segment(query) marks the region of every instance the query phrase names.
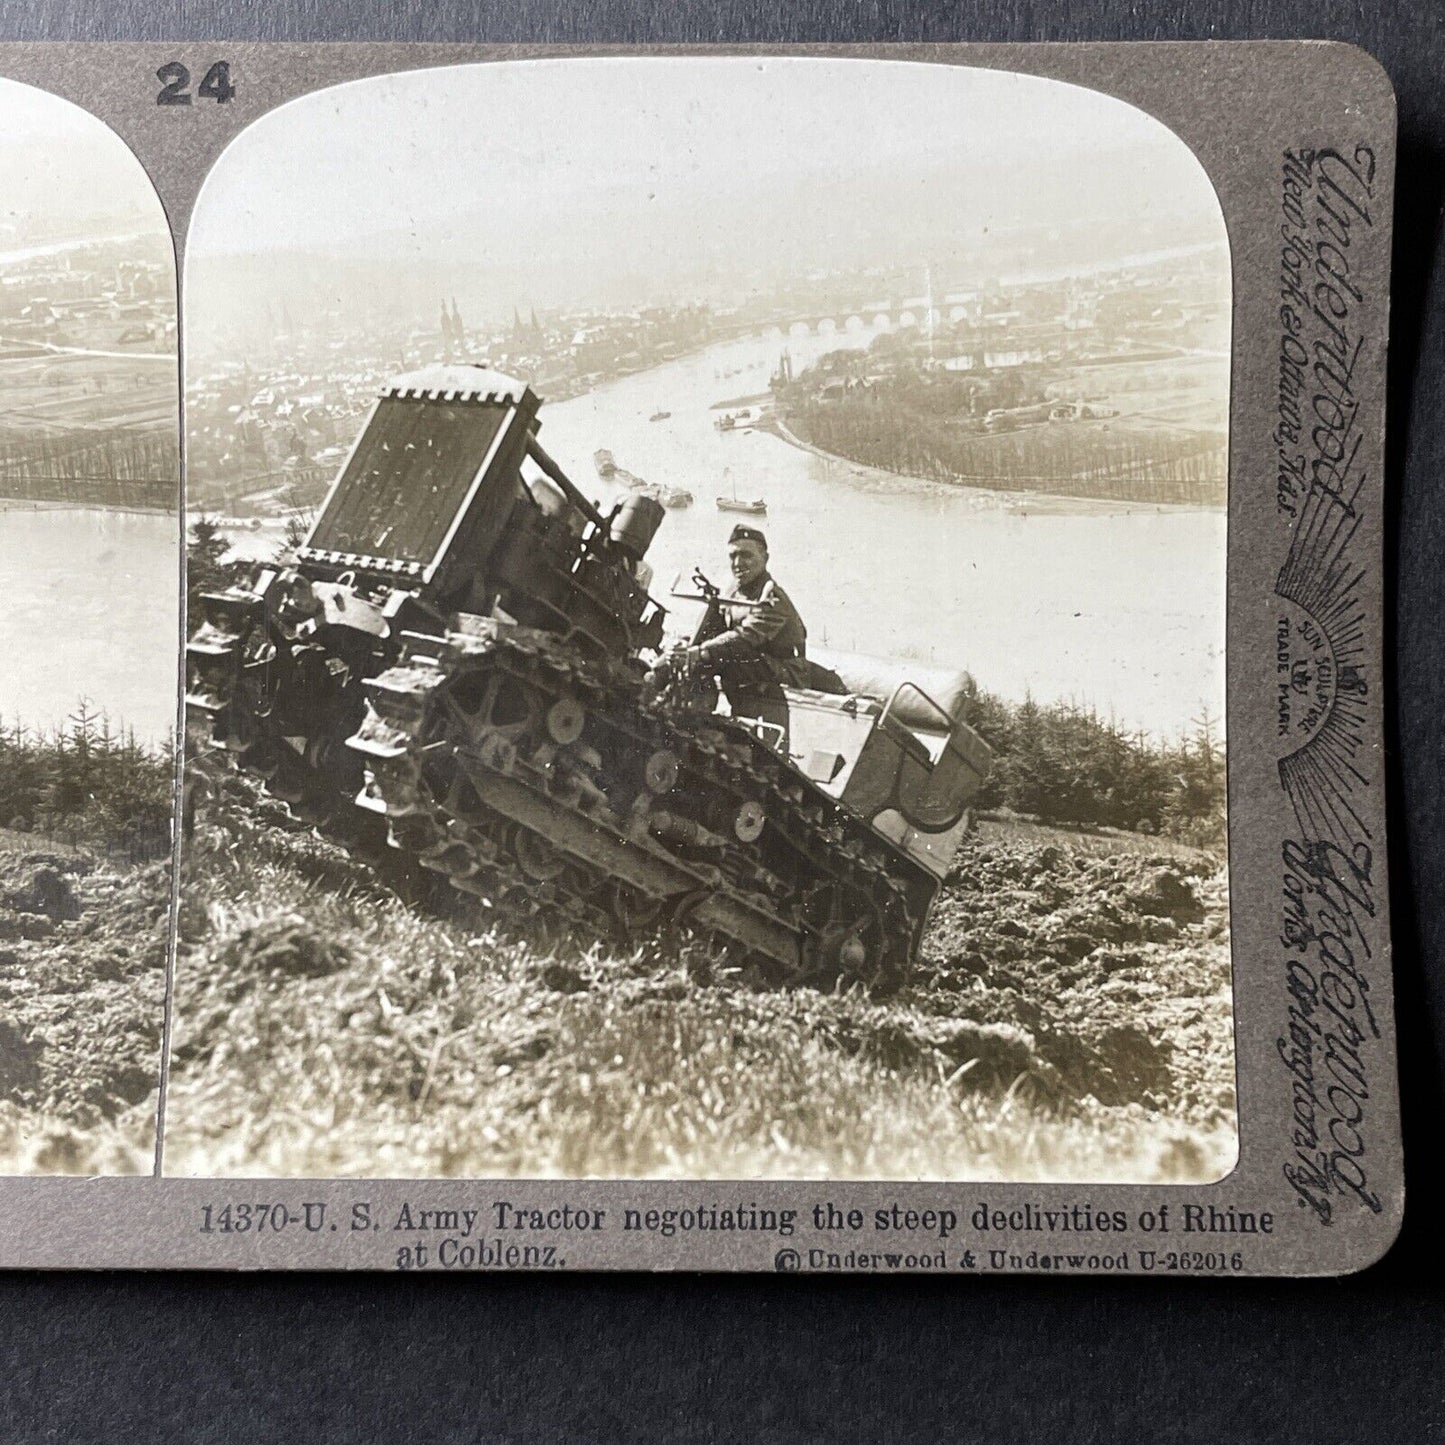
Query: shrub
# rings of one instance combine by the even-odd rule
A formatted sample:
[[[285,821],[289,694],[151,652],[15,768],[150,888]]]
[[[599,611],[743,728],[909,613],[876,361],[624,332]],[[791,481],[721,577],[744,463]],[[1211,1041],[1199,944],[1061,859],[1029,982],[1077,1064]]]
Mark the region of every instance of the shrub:
[[[1194,734],[1175,743],[1157,741],[1142,733],[1129,733],[1094,712],[1065,704],[1042,705],[1029,698],[1017,706],[982,692],[974,701],[968,720],[994,750],[993,769],[976,803],[982,809],[1006,809],[1055,824],[1162,833],[1204,848],[1220,847],[1224,842],[1226,769],[1223,747],[1215,736],[1216,724],[1206,711],[1196,722]]]

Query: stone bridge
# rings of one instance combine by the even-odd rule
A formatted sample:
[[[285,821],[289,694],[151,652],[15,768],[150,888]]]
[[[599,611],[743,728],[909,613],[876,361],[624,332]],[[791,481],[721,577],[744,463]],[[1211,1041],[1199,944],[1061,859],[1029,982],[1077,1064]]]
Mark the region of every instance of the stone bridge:
[[[965,303],[935,303],[931,306],[925,298],[911,300],[878,302],[825,310],[811,310],[790,316],[775,317],[750,324],[746,329],[748,333],[774,337],[851,334],[935,327],[964,320],[971,312]]]

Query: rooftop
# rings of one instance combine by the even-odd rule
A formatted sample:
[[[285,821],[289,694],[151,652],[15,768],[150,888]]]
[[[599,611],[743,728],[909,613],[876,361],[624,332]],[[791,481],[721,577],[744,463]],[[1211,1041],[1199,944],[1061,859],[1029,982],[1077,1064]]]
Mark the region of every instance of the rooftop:
[[[382,389],[382,396],[406,396],[465,401],[497,400],[519,403],[528,389],[527,383],[482,365],[470,364],[444,364],[431,366],[392,377]]]

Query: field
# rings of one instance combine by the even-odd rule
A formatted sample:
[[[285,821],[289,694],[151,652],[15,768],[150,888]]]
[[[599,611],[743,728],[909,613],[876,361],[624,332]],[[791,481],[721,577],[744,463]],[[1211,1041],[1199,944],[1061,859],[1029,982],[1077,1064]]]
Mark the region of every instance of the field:
[[[1017,373],[1023,380],[1012,390],[996,390],[980,402],[977,391],[991,382],[918,375],[905,365],[874,384],[828,397],[817,395],[815,373],[808,371],[785,397],[777,424],[780,434],[822,454],[914,478],[1030,495],[1062,496],[1099,502],[1223,506],[1226,492],[1227,410],[1223,353],[1182,353],[1134,361],[1125,357]],[[1064,421],[1049,421],[1050,404],[1086,402],[1103,414]]]
[[[168,861],[137,866],[99,858],[87,851],[0,832],[0,1173],[119,1174],[149,1173],[152,1166],[165,988],[165,955],[170,877]]]
[[[187,1175],[368,1176],[906,1177],[1184,1181],[1220,1178],[1233,1164],[1236,1142],[1227,892],[1222,872],[1208,856],[1130,836],[1041,831],[1022,821],[983,823],[948,881],[913,981],[886,1003],[853,991],[755,991],[708,957],[644,949],[625,957],[497,935],[481,914],[419,906],[341,850],[262,811],[239,787],[201,822],[185,862],[165,1170]]]
[[[4,381],[9,404],[0,423],[0,440],[29,442],[48,435],[66,436],[80,430],[95,432],[115,430],[174,431],[176,423],[176,357],[173,343],[168,353],[134,348],[131,356],[120,350],[105,352],[44,352],[0,357],[0,376]]]

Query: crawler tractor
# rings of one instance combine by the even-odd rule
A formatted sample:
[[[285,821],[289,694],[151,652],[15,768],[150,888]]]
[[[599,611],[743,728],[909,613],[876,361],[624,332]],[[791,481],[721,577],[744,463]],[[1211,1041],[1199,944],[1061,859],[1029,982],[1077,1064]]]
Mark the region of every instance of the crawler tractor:
[[[964,674],[905,677],[877,660],[829,657],[834,692],[786,687],[786,726],[717,710],[715,690],[660,685],[648,666],[663,644],[665,610],[648,595],[646,553],[665,513],[653,498],[632,494],[603,515],[538,444],[538,399],[527,385],[480,367],[448,366],[402,376],[384,390],[291,565],[263,569],[252,586],[208,594],[188,649],[188,711],[193,753],[222,751],[301,815],[323,825],[370,819],[391,843],[507,919],[535,918],[583,936],[631,943],[664,927],[684,927],[776,983],[895,985],[905,974],[990,762],[988,748],[961,718],[970,687]]]

